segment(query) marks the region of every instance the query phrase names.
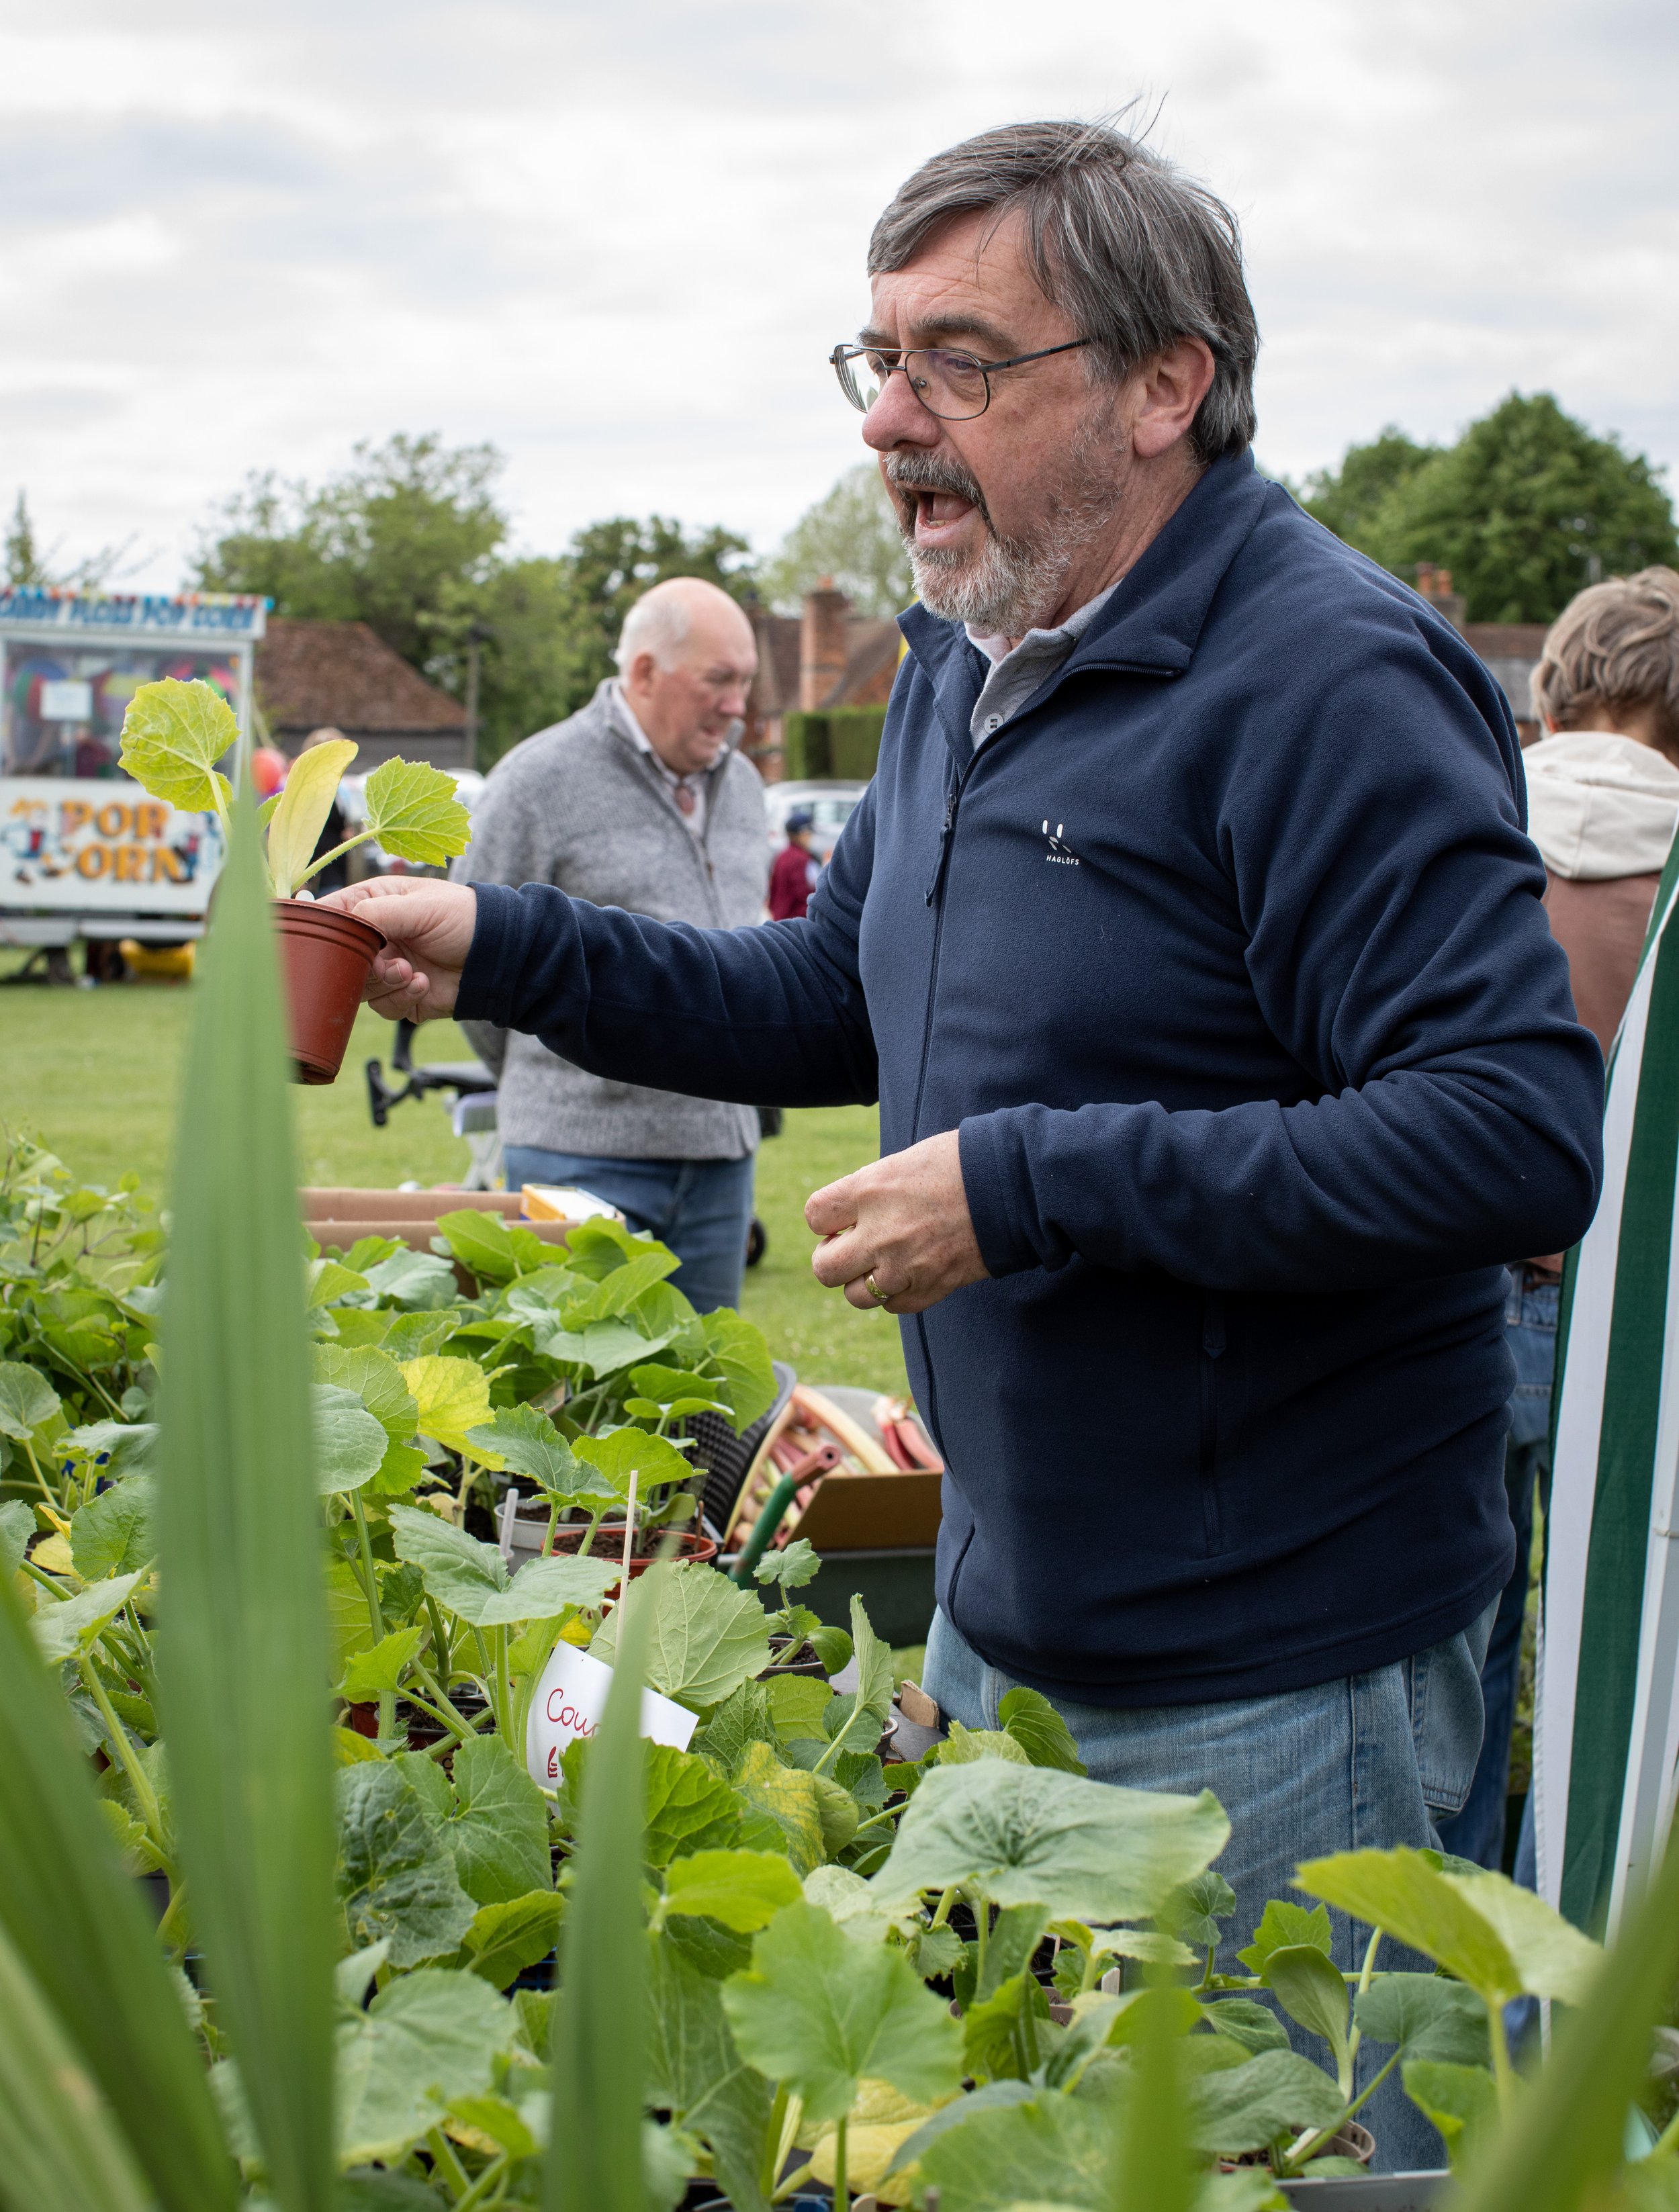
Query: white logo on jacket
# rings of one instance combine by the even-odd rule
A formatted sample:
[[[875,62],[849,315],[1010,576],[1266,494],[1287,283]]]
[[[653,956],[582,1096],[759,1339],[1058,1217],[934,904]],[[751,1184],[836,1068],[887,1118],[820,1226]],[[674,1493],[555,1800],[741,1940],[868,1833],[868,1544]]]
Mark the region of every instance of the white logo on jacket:
[[[1063,842],[1064,823],[1058,823],[1052,836],[1047,819],[1043,823],[1043,831],[1048,844],[1045,860],[1061,865],[1076,866],[1081,864],[1077,856],[1072,853]]]

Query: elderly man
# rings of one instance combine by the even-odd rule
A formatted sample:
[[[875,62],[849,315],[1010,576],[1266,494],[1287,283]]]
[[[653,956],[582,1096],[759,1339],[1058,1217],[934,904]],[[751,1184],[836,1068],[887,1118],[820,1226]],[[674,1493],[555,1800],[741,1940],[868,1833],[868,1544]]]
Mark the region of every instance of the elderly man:
[[[870,327],[834,360],[899,513],[919,586],[875,778],[840,839],[805,919],[732,935],[658,928],[543,893],[414,888],[373,990],[386,1012],[460,1001],[612,1074],[793,1103],[881,1098],[883,1156],[811,1199],[820,1279],[901,1315],[914,1390],[949,1467],[926,1685],[949,1714],[982,1728],[1016,1680],[1055,1699],[1095,1776],[1145,1788],[1216,1790],[1232,1816],[1237,1942],[1304,1857],[1358,1845],[1423,1844],[1468,1790],[1481,1730],[1477,1665],[1513,1548],[1500,1469],[1512,1371],[1501,1331],[1505,1260],[1575,1240],[1595,1206],[1603,1070],[1541,909],[1545,875],[1526,836],[1515,727],[1495,684],[1457,635],[1407,588],[1312,523],[1252,462],[1254,324],[1229,213],[1149,149],[1107,130],[1047,123],[995,131],[934,157],[903,186],[873,232]],[[1388,2163],[1415,2156],[1420,2119],[1406,2106],[1372,2120]]]
[[[722,930],[758,920],[770,865],[761,781],[735,748],[757,661],[752,628],[733,599],[703,580],[678,577],[653,587],[629,611],[617,650],[618,678],[605,681],[578,714],[517,744],[493,770],[475,818],[473,842],[453,872],[462,884],[551,884],[594,906]],[[523,1034],[503,1038],[474,1024],[475,1037],[501,1065],[498,1116],[509,1188],[530,1182],[581,1185],[621,1208],[636,1226],[660,1236],[682,1259],[674,1283],[703,1310],[738,1304],[752,1212],[757,1109],[607,1079]]]

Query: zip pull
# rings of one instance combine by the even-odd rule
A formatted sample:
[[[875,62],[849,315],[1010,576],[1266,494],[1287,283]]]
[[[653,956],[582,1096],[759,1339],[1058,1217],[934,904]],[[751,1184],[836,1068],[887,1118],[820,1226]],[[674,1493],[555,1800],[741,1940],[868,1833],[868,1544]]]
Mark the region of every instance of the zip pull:
[[[927,887],[924,896],[924,903],[931,908],[935,899],[953,829],[959,787],[947,789],[946,813],[941,829],[934,877]]]
[[[1221,1356],[1227,1346],[1224,1300],[1220,1294],[1207,1293],[1203,1302],[1202,1351],[1208,1358],[1215,1359]]]

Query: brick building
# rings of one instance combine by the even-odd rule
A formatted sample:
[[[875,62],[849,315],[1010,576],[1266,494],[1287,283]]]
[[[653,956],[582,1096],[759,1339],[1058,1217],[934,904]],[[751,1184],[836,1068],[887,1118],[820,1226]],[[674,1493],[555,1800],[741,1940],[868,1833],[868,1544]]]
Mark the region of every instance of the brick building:
[[[782,726],[783,715],[794,711],[821,712],[843,707],[884,706],[889,698],[903,641],[896,623],[855,615],[846,596],[825,582],[806,595],[801,616],[787,617],[759,610],[752,616],[759,653],[758,672],[750,699],[744,749],[769,782],[782,776]]]

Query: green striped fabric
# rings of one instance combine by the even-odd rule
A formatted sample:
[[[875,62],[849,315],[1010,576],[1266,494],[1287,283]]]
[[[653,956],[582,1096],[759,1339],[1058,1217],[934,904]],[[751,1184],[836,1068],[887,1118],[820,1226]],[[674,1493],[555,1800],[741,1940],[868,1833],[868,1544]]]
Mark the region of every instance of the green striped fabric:
[[[1553,1422],[1553,1475],[1540,1628],[1534,1784],[1539,1891],[1576,1925],[1597,1936],[1616,1924],[1629,1890],[1640,1887],[1672,1814],[1672,1782],[1679,1746],[1679,1561],[1670,1557],[1679,1500],[1679,1242],[1675,1218],[1679,1164],[1679,845],[1660,879],[1641,963],[1610,1064],[1605,1114],[1603,1194],[1595,1221],[1566,1269]]]

